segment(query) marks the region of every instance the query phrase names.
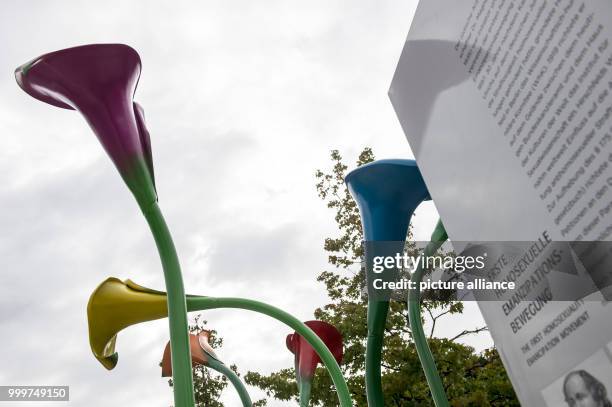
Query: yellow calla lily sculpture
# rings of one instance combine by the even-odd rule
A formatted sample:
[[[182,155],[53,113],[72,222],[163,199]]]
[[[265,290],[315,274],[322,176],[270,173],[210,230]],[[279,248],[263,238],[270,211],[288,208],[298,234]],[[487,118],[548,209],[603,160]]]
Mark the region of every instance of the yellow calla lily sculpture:
[[[127,327],[135,324],[167,317],[168,313],[166,293],[141,286],[128,279],[124,281],[114,277],[110,277],[100,284],[94,291],[90,297],[87,307],[90,346],[94,355],[106,369],[111,370],[117,365],[118,355],[115,348],[118,333]]]
[[[91,295],[87,308],[90,346],[94,355],[106,369],[111,370],[116,366],[118,359],[118,354],[115,349],[117,336],[120,331],[132,325],[167,317],[167,297],[165,292],[150,289],[139,285],[128,279],[123,281],[114,277],[110,277],[100,284]],[[243,406],[251,406],[252,404],[246,389],[236,374],[219,361],[208,343],[208,336],[201,334],[190,339],[192,351],[202,349],[200,353],[210,356],[198,359],[198,353],[192,353],[192,360],[197,361],[207,359],[205,365],[227,376],[239,393]],[[170,354],[170,345],[169,341],[164,354],[166,376],[171,375]]]

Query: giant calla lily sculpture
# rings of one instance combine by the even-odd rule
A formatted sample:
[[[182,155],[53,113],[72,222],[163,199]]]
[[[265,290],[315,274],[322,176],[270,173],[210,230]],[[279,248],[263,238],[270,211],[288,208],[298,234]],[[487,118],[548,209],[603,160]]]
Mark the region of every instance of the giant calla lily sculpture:
[[[118,354],[116,350],[117,336],[120,331],[132,325],[167,317],[167,298],[166,293],[141,286],[130,280],[123,281],[114,277],[110,277],[100,284],[94,291],[90,297],[87,308],[90,346],[93,354],[103,366],[110,370],[114,368],[118,361]],[[209,332],[203,331],[197,335],[189,334],[192,365],[199,364],[208,366],[227,376],[237,389],[244,406],[253,405],[244,386],[236,374],[221,362],[208,342]],[[172,376],[170,341],[165,349],[162,361],[162,377]]]
[[[128,186],[142,205],[150,205],[157,200],[153,178],[153,167],[149,134],[145,127],[143,109],[132,100],[141,71],[141,63],[138,54],[131,47],[120,44],[97,44],[71,48],[45,54],[17,68],[15,73],[18,85],[26,92],[35,98],[52,105],[67,109],[78,110],[85,118],[119,171]]]
[[[295,362],[296,378],[299,390],[300,398],[300,406],[304,407],[309,405],[310,393],[313,379],[317,365],[322,361],[313,348],[300,334],[296,332],[287,336],[286,341],[287,348],[295,355]],[[313,320],[304,323],[317,334],[330,350],[337,362],[341,363],[343,355],[343,342],[341,333],[332,325],[324,321]]]
[[[140,74],[141,64],[139,54],[129,46],[121,44],[94,44],[65,49],[40,56],[16,69],[16,81],[22,89],[35,98],[58,107],[77,110],[82,114],[114,163],[128,187],[132,192],[149,224],[155,239],[162,262],[168,295],[168,308],[171,341],[175,357],[172,362],[174,366],[174,399],[177,406],[194,406],[192,375],[188,342],[188,330],[184,290],[180,267],[172,239],[157,202],[157,195],[153,179],[153,168],[149,134],[145,127],[142,108],[134,103],[133,98]]]
[[[192,361],[193,366],[201,365],[206,366],[226,376],[231,382],[236,389],[240,397],[243,407],[252,407],[252,402],[246,388],[238,376],[233,370],[223,363],[215,353],[209,341],[211,335],[209,331],[203,330],[196,335],[190,333],[190,341]],[[164,350],[161,364],[162,370],[162,377],[167,377],[172,375],[170,342],[169,341]]]
[[[374,161],[357,168],[347,174],[345,180],[348,188],[359,208],[365,245],[366,259],[370,259],[379,256],[383,257],[402,252],[407,234],[410,220],[416,208],[424,201],[431,199],[424,181],[414,160],[388,159]],[[367,319],[368,334],[366,348],[365,372],[367,401],[370,407],[382,407],[386,405],[383,395],[382,373],[381,369],[385,327],[390,304],[385,291],[375,289],[373,285],[373,275],[369,271],[365,276],[368,292]],[[398,270],[388,270],[382,274],[391,279]]]
[[[191,350],[192,364],[194,367],[198,365],[208,365],[210,360],[220,361],[209,342],[210,332],[206,330],[202,330],[197,334],[190,334],[190,346]],[[162,377],[169,377],[172,375],[170,343],[168,342],[164,350],[161,363],[162,373]]]
[[[359,208],[365,245],[367,262],[371,264],[371,259],[378,255],[383,257],[403,252],[410,220],[415,210],[423,201],[431,199],[424,181],[414,160],[394,159],[374,161],[353,170],[346,176],[345,181]],[[386,321],[389,308],[389,298],[376,296],[384,290],[377,291],[372,284],[372,275],[368,272],[365,277],[368,288],[368,302],[367,315],[368,333],[365,368],[367,401],[369,407],[382,407],[387,405],[384,400],[381,373],[381,358]],[[445,407],[449,405],[447,397],[424,333],[421,320],[419,284],[423,275],[422,265],[420,261],[418,267],[411,278],[417,288],[409,291],[408,305],[410,326],[417,351],[436,407]],[[424,252],[425,258],[433,254],[447,238],[444,228],[440,222]],[[397,270],[390,270],[389,277],[397,277]]]
[[[167,299],[165,293],[143,287],[130,280],[122,281],[114,277],[110,277],[100,284],[94,291],[90,297],[87,308],[90,347],[97,360],[106,368],[110,370],[114,368],[118,361],[118,354],[115,350],[118,332],[129,326],[139,323],[167,317]]]

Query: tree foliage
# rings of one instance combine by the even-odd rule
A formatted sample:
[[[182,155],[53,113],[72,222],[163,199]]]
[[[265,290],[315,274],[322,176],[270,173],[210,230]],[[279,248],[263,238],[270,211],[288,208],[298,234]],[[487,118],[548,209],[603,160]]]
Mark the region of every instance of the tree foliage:
[[[332,167],[327,171],[316,170],[316,189],[319,196],[335,214],[335,221],[338,227],[338,236],[325,238],[323,248],[328,254],[330,269],[322,272],[317,279],[325,286],[330,302],[314,311],[315,318],[328,322],[336,326],[343,334],[345,350],[342,368],[357,406],[367,406],[364,379],[366,339],[367,335],[366,316],[367,300],[364,295],[365,275],[361,262],[363,252],[361,223],[358,209],[344,182],[348,168],[339,152],[335,149],[331,153]],[[484,331],[485,327],[466,329],[450,339],[436,336],[436,328],[444,318],[459,318],[463,310],[463,303],[450,300],[448,296],[425,292],[423,296],[423,318],[429,328],[429,343],[452,406],[519,406],[518,402],[496,350],[492,348],[477,354],[472,347],[459,343],[457,339]],[[428,387],[412,340],[405,301],[392,301],[386,326],[382,368],[384,392],[387,406],[432,406]],[[266,375],[249,371],[245,376],[246,382],[265,391],[268,396],[281,400],[299,400],[293,367]],[[319,366],[313,382],[311,405],[338,406],[334,385],[325,369]],[[356,165],[360,166],[374,160],[374,154],[370,148],[365,148],[359,155]],[[416,255],[411,227],[408,234],[407,252]],[[257,405],[265,405],[265,401],[259,401]]]

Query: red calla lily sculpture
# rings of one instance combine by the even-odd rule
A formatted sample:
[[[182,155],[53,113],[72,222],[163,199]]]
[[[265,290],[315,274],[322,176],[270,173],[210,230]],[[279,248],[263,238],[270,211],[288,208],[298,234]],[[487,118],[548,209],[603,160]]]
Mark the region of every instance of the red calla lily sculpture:
[[[308,406],[312,381],[317,365],[322,361],[310,344],[300,335],[296,331],[286,337],[286,343],[287,347],[295,356],[295,362],[296,378],[300,394],[300,406]],[[343,340],[342,335],[335,326],[323,321],[314,320],[305,322],[305,323],[325,344],[329,349],[336,360],[340,364],[343,357]]]

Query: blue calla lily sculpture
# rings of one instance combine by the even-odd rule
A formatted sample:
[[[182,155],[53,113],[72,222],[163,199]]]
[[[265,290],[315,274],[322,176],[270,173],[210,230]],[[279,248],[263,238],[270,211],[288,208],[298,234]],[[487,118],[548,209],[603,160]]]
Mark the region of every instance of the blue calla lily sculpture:
[[[424,201],[431,199],[415,160],[397,159],[375,161],[361,166],[347,174],[345,181],[359,208],[361,219],[367,260],[377,256],[392,255],[403,251],[410,220],[416,208]],[[366,392],[369,407],[381,407],[385,406],[381,373],[381,356],[384,339],[384,332],[390,301],[384,297],[384,293],[376,292],[367,275],[368,295],[367,322],[368,330],[366,349]],[[423,365],[435,400],[446,400],[443,388],[421,327],[419,337],[420,315],[420,304],[417,296],[409,301],[410,313],[410,323],[420,360],[424,360],[422,355],[429,352],[428,365]],[[448,405],[440,401],[438,406]]]

